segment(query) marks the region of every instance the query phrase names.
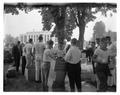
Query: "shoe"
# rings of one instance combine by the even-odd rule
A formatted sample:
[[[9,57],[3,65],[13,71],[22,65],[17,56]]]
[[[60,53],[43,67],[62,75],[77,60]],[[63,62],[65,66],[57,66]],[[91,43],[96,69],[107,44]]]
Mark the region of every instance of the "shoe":
[[[37,83],[41,83],[41,81],[34,81]]]
[[[46,85],[45,87],[43,84],[43,91],[48,91],[49,87]]]

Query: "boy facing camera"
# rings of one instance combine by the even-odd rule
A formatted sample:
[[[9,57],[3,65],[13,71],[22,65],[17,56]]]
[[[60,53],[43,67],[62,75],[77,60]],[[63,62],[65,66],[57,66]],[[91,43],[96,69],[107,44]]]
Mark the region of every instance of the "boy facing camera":
[[[93,56],[93,60],[97,63],[96,65],[96,69],[95,70],[98,78],[100,82],[99,89],[98,91],[102,92],[103,91],[107,91],[107,82],[108,76],[111,76],[110,71],[108,66],[109,60],[109,54],[110,56],[109,51],[107,48],[107,45],[106,38],[102,37],[104,38],[101,38],[100,43],[100,47],[98,47],[95,51]]]

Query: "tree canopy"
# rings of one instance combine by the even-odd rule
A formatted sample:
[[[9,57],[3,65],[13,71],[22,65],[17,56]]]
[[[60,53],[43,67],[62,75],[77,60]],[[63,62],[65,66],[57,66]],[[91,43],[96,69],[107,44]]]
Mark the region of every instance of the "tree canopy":
[[[96,17],[93,15],[99,11],[101,11],[103,15],[107,16],[106,15],[106,12],[109,10],[113,10],[111,11],[116,12],[116,10],[117,4],[113,3],[61,3],[57,4],[51,3],[53,4],[34,3],[28,3],[30,4],[25,3],[9,4],[6,3],[4,6],[4,12],[6,13],[10,13],[18,15],[20,10],[26,11],[24,12],[27,13],[32,10],[35,9],[40,9],[39,12],[40,12],[42,16],[43,30],[50,30],[52,26],[52,23],[55,23],[56,26],[52,34],[52,37],[54,34],[57,38],[58,36],[58,41],[63,41],[65,39],[70,40],[72,33],[73,29],[76,29],[74,28],[79,27],[79,45],[82,50],[83,46],[84,38],[84,33],[86,25],[88,22],[94,20]],[[94,10],[91,9],[95,8],[94,9]]]

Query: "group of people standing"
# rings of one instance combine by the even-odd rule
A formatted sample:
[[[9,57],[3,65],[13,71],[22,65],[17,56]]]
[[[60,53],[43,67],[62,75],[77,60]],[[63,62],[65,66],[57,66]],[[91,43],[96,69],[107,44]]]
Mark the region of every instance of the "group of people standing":
[[[26,79],[29,80],[28,77],[28,72],[29,68],[33,63],[35,66],[35,82],[40,83],[42,82],[43,86],[43,90],[48,90],[48,79],[51,66],[51,65],[53,61],[51,60],[55,60],[55,64],[54,71],[56,72],[56,76],[52,86],[54,90],[54,88],[59,88],[65,90],[65,79],[66,75],[68,76],[69,80],[70,89],[73,93],[75,90],[75,84],[77,88],[77,91],[81,91],[81,64],[82,50],[79,49],[77,39],[73,38],[71,41],[71,45],[65,45],[65,43],[63,42],[59,42],[57,48],[53,48],[53,44],[54,44],[52,40],[47,41],[47,42],[45,45],[43,42],[43,38],[41,34],[38,38],[38,42],[34,44],[33,45],[32,39],[29,39],[29,42],[25,45],[23,46],[22,51],[22,73],[27,72],[26,75]],[[113,76],[115,72],[115,65],[114,66],[110,68],[110,63],[114,63],[115,64],[116,52],[117,51],[113,52],[111,51],[112,49],[116,50],[116,48],[112,48],[116,46],[114,45],[113,47],[113,44],[109,45],[107,49],[107,44],[110,42],[107,37],[103,37],[105,38],[101,38],[95,49],[94,47],[92,58],[93,67],[97,82],[98,87],[98,91],[107,91],[107,86],[108,76]],[[14,55],[16,70],[19,71],[20,58],[21,52],[18,53],[14,52],[15,51],[20,51],[18,50],[14,50],[17,48],[13,47],[13,50]],[[19,47],[19,44],[21,43],[18,43],[17,47]],[[16,49],[20,49],[22,48],[18,48]],[[112,72],[114,69],[114,73]]]
[[[94,53],[93,52],[92,60],[93,70],[96,77],[97,87],[97,91],[101,92],[106,91],[109,89],[107,88],[114,86],[115,88],[116,84],[116,42],[113,42],[112,44],[111,39],[109,36],[107,36],[100,39],[97,39],[97,47],[96,47],[93,49]]]

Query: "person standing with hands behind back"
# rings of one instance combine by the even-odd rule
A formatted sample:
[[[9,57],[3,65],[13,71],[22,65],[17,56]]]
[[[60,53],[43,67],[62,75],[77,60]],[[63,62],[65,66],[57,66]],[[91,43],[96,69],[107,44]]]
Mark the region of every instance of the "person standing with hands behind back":
[[[82,55],[80,50],[77,46],[77,39],[73,38],[71,41],[71,46],[67,53],[65,57],[65,61],[67,62],[67,71],[70,84],[70,88],[73,93],[75,90],[75,83],[79,92],[80,90],[81,92],[81,75],[80,77],[81,72],[80,59]]]
[[[33,57],[32,50],[33,45],[31,44],[33,44],[33,40],[31,39],[29,39],[29,43],[26,44],[24,48],[24,49],[26,60],[25,73],[26,80],[29,80],[28,77],[29,79],[28,74],[29,76],[28,72],[30,65],[31,67]]]
[[[33,53],[35,56],[35,82],[39,83],[40,81],[41,83],[41,65],[43,61],[43,55],[45,48],[45,44],[43,42],[43,37],[41,34],[38,39],[38,42],[34,45],[33,49]]]

